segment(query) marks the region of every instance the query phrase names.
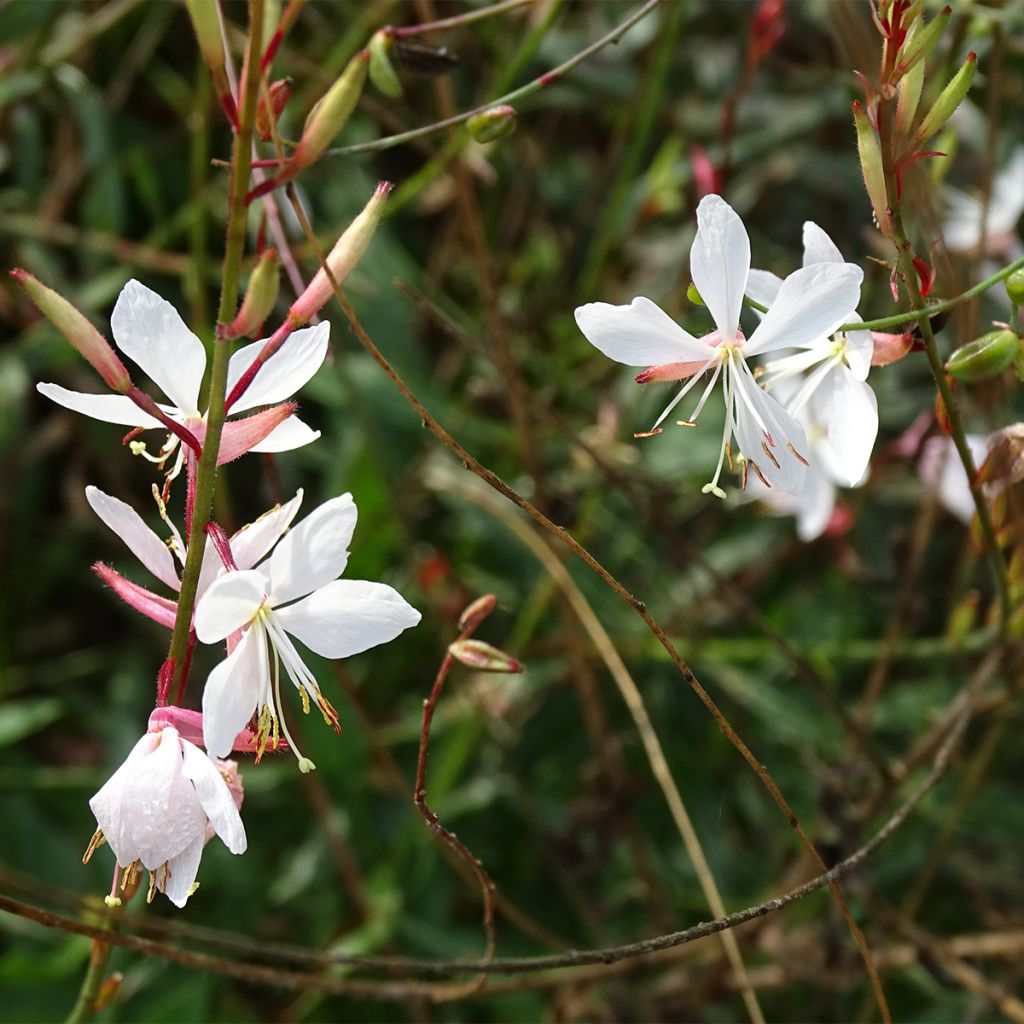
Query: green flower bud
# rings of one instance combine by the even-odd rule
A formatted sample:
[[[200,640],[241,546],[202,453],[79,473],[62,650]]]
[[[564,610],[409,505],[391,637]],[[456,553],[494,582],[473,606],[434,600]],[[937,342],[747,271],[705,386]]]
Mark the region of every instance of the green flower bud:
[[[200,49],[207,64],[215,77],[218,71],[223,73],[225,61],[216,4],[211,0],[186,0],[186,7],[194,29]]]
[[[352,58],[339,78],[313,108],[307,117],[299,143],[288,164],[296,170],[306,167],[318,158],[327,148],[346,123],[356,106],[361,95],[368,74],[369,53],[364,49]]]
[[[1017,306],[1024,305],[1024,268],[1015,271],[1005,280],[1004,285],[1008,296],[1011,302]]]
[[[226,333],[225,337],[256,337],[276,302],[279,288],[279,269],[277,253],[272,249],[267,249],[261,256],[251,276],[243,303],[235,319]]]
[[[399,98],[402,94],[402,85],[390,56],[394,41],[393,34],[384,28],[374,34],[369,44],[369,77],[378,91],[390,98]]]
[[[906,137],[910,134],[913,120],[917,110],[924,82],[925,72],[925,63],[917,63],[915,67],[900,80],[897,87],[897,102],[895,122],[896,129],[900,136]]]
[[[945,88],[919,125],[915,138],[918,144],[925,142],[939,131],[949,119],[965,97],[970,87],[976,70],[977,60],[976,54],[971,50],[964,64]]]
[[[693,305],[704,306],[705,304],[698,291],[695,285],[691,282],[687,289],[687,298]]]
[[[515,109],[508,105],[499,105],[468,118],[467,127],[474,140],[481,143],[487,143],[506,137],[514,132],[517,124],[517,114]]]
[[[858,152],[867,192],[872,205],[876,222],[880,231],[887,236],[891,235],[891,227],[882,157],[878,138],[863,106],[858,100],[850,104],[854,115]]]
[[[1013,364],[1020,354],[1020,339],[1012,330],[1000,329],[977,338],[956,350],[946,363],[946,372],[956,379],[968,382],[976,382],[991,379],[1001,374]]]
[[[895,73],[897,78],[905,75],[927,56],[935,46],[943,33],[952,13],[951,7],[946,6],[941,12],[923,27],[914,32],[905,43],[901,54],[896,64]]]

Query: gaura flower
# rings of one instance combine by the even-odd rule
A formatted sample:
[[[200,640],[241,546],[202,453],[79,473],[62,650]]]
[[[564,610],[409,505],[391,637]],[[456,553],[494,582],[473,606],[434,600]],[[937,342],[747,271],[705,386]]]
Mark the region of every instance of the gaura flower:
[[[307,712],[310,699],[316,703],[328,724],[337,729],[337,716],[293,643],[293,637],[322,657],[336,659],[354,655],[391,640],[422,618],[392,587],[376,582],[337,579],[348,563],[348,547],[356,524],[357,509],[349,493],[323,503],[279,541],[270,557],[254,569],[230,571],[212,582],[196,608],[195,625],[198,638],[204,643],[229,642],[229,655],[209,675],[203,694],[204,739],[211,756],[222,756],[230,750],[232,741],[255,714],[261,754],[268,740],[275,746],[279,726],[305,773],[315,767],[296,747],[283,716],[280,694],[280,666],[297,689]],[[236,643],[232,636],[241,630]]]
[[[88,802],[99,826],[84,856],[86,863],[104,840],[110,845],[120,868],[125,869],[123,888],[137,875],[139,863],[151,873],[149,901],[159,889],[178,907],[183,907],[192,892],[205,842],[215,832],[233,854],[242,854],[248,843],[238,809],[242,793],[233,762],[214,762],[169,725],[144,734],[115,773]],[[233,778],[237,797],[233,793],[228,781]]]
[[[172,305],[136,280],[129,280],[119,295],[111,317],[112,335],[121,352],[136,363],[171,400],[160,408],[191,431],[201,443],[205,432],[205,414],[198,410],[200,390],[206,367],[206,351],[200,339],[188,329]],[[329,324],[295,331],[277,353],[268,360],[245,393],[232,407],[232,414],[283,402],[309,381],[322,364],[328,346]],[[285,408],[276,417],[266,414],[226,421],[217,460],[225,463],[247,451],[278,452],[305,446],[321,436]],[[167,429],[124,395],[79,393],[52,383],[39,383],[38,391],[58,404],[99,420],[144,429]],[[228,391],[254,361],[264,344],[259,340],[236,351],[230,359],[227,385]],[[178,449],[178,455],[170,476],[178,474],[184,457],[177,436],[170,435],[157,456],[148,455],[144,442],[134,442],[132,450],[162,465]],[[273,429],[261,423],[261,418],[279,422]]]
[[[819,263],[797,270],[783,281],[771,309],[748,339],[740,330],[739,318],[750,271],[750,242],[741,220],[719,195],[704,196],[697,209],[698,231],[691,250],[691,276],[717,328],[700,339],[689,334],[647,298],[639,297],[626,307],[593,302],[576,309],[576,321],[590,342],[607,356],[627,365],[649,367],[636,377],[639,382],[689,379],[655,422],[652,433],[708,370],[712,374],[692,413],[681,425],[694,425],[718,379],[722,377],[726,411],[720,456],[713,478],[702,490],[725,497],[718,483],[726,459],[731,462],[731,440],[735,438],[743,458],[743,473],[751,466],[767,486],[776,485],[792,493],[800,490],[807,464],[804,429],[785,409],[759,386],[746,362],[747,358],[783,348],[810,346],[844,322],[856,309],[863,274],[858,267],[843,263]]]
[[[807,419],[825,428],[823,443],[831,450],[829,464],[835,482],[845,486],[855,486],[863,479],[878,431],[877,399],[866,380],[872,361],[874,342],[869,331],[851,331],[832,335],[830,331],[799,347],[800,351],[768,362],[758,380],[764,388],[772,391],[783,382],[797,383],[784,403],[786,410],[799,418],[810,402]],[[804,268],[819,265],[848,266],[829,236],[812,221],[803,225]],[[751,270],[747,286],[747,296],[770,308],[777,301],[783,284],[782,280],[767,271]],[[860,320],[852,311],[846,319],[849,323]]]
[[[980,198],[950,187],[946,191],[949,207],[947,218],[943,226],[943,237],[947,249],[952,252],[969,252],[978,248],[985,234],[985,255],[1002,255],[1013,257],[1021,253],[1021,242],[1015,231],[1024,209],[1024,146],[1019,146],[1013,152],[1007,165],[994,176],[987,208]],[[982,231],[983,215],[986,231]]]

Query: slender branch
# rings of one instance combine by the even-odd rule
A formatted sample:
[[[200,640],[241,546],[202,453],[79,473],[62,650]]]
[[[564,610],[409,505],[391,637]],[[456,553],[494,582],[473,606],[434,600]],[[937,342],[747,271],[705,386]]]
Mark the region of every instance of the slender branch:
[[[433,31],[438,31],[464,25],[526,5],[535,3],[537,0],[502,0],[487,7],[470,11],[451,17],[409,26],[388,29],[396,39],[408,38]]]

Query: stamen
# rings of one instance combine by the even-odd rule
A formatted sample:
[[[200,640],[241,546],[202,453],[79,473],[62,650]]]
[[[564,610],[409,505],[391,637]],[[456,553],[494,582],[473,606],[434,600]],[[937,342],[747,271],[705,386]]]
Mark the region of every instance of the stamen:
[[[276,709],[282,709],[280,690],[279,653],[285,663],[286,671],[289,670],[287,655],[280,645],[281,633],[273,624],[271,615],[264,610],[261,614],[262,623],[271,640],[274,651],[275,667],[273,675],[274,701]],[[304,774],[315,769],[315,764],[309,759],[303,756],[288,729],[286,720],[282,710],[279,716],[275,716],[275,720],[279,721],[281,729],[291,749],[299,762],[299,769]],[[290,670],[288,676],[292,677]]]
[[[781,467],[778,461],[770,450],[767,444],[763,441],[761,443],[761,448],[775,467],[777,469],[781,470]]]
[[[690,420],[678,420],[675,424],[684,427],[696,427],[697,425],[696,421]]]
[[[712,481],[702,488],[702,493],[711,493],[723,500],[726,496],[726,492],[717,485],[723,468],[726,453],[732,434],[732,418],[729,413],[732,403],[733,382],[731,373],[726,372],[723,381],[723,394],[727,412],[724,421],[722,444],[717,465]],[[706,391],[699,404],[702,404],[707,395]],[[717,370],[716,369],[715,379],[719,375]]]
[[[161,493],[155,482],[151,488],[153,497],[160,515],[166,526],[170,529],[172,536],[167,542],[168,547],[178,558],[183,566],[186,559],[186,551],[184,542],[178,530],[169,517],[166,506],[166,499]]]
[[[748,460],[749,466],[753,468],[757,476],[766,487],[770,487],[772,486],[761,471],[757,463],[752,460]]]
[[[787,442],[787,447],[794,456],[803,464],[809,467],[810,465],[809,461],[800,454],[795,448],[791,442]]]
[[[742,464],[741,477],[741,490],[745,492],[747,487],[748,475],[748,462],[744,459]]]
[[[97,829],[91,839],[83,856],[82,863],[87,864],[96,850],[106,843],[105,837],[100,829]]]
[[[649,431],[641,432],[634,432],[633,437],[636,439],[643,439],[655,436],[663,432],[662,428],[656,428]]]

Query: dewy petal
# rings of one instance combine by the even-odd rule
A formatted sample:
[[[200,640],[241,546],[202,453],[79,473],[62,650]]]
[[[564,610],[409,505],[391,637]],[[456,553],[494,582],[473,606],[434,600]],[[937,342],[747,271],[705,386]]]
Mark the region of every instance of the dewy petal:
[[[805,221],[803,227],[803,244],[804,248],[803,261],[804,267],[818,263],[841,263],[845,262],[841,253],[827,233],[812,221]]]
[[[158,736],[146,733],[135,745],[122,764],[93,797],[89,801],[89,805],[117,861],[124,868],[139,858],[138,848],[132,834],[132,808],[126,805],[125,794],[126,784],[135,772],[138,763],[155,749],[159,742]]]
[[[420,621],[421,615],[394,589],[382,583],[352,580],[337,580],[322,587],[301,601],[274,612],[277,623],[317,654],[327,658],[345,658],[390,641]]]
[[[129,280],[120,293],[111,317],[111,328],[117,346],[144,371],[185,416],[198,414],[198,397],[206,365],[206,356],[203,344],[187,327],[172,305],[136,280]]]
[[[740,218],[719,195],[708,195],[703,198],[697,208],[698,231],[690,252],[690,271],[693,282],[726,341],[735,338],[750,266],[750,250],[748,234]]]
[[[200,835],[191,842],[179,853],[167,861],[167,875],[162,890],[171,902],[180,909],[186,905],[196,878],[204,844],[204,835]],[[164,877],[162,871],[157,875],[162,881]]]
[[[141,563],[155,576],[173,590],[180,590],[180,584],[173,557],[165,542],[152,531],[134,508],[117,498],[109,495],[90,485],[85,490],[87,501],[98,516],[123,542]]]
[[[163,427],[161,423],[140,408],[130,399],[123,395],[105,394],[91,394],[72,391],[52,383],[39,383],[36,390],[57,404],[76,412],[102,421],[125,426],[140,427],[146,429]]]
[[[300,488],[291,500],[268,511],[253,523],[245,525],[230,538],[230,544],[235,563],[239,569],[249,569],[254,567],[274,545],[291,524],[301,504],[304,491]]]
[[[294,331],[260,369],[242,396],[232,407],[232,412],[239,412],[284,401],[292,396],[313,377],[322,364],[328,350],[330,324],[325,321],[313,327]],[[258,356],[267,339],[263,339],[243,347],[233,354],[229,364],[226,394],[230,394],[235,384]]]
[[[819,389],[819,402],[828,411],[821,419],[827,426],[827,440],[835,459],[835,469],[841,476],[840,482],[848,486],[856,486],[864,476],[877,434],[878,426],[877,402],[872,388],[865,382],[857,380],[847,367],[839,364],[828,374]]]
[[[293,450],[307,445],[320,438],[321,432],[312,429],[303,421],[293,414],[272,430],[262,441],[250,447],[249,451],[259,453],[275,453]]]
[[[781,278],[771,272],[755,269],[749,271],[745,292],[746,296],[762,305],[770,307],[777,297],[783,282]]]
[[[269,673],[264,627],[257,623],[246,631],[232,653],[212,670],[205,685],[202,702],[204,743],[209,754],[214,757],[226,757],[231,751],[235,738],[246,726],[258,708],[258,702]]]
[[[860,298],[860,286],[863,276],[862,269],[852,264],[821,263],[799,269],[785,279],[775,302],[743,347],[744,355],[749,356],[784,347],[808,347],[826,343],[829,335],[852,315]]]
[[[217,834],[233,854],[243,854],[247,847],[247,841],[244,827],[237,807],[227,784],[214,763],[189,742],[181,741],[184,758],[183,770],[185,777],[192,782],[203,810]]]
[[[308,594],[339,576],[347,564],[348,550],[357,520],[357,510],[351,494],[346,493],[322,504],[280,540],[269,561],[271,587],[270,600],[274,607]]]
[[[213,643],[224,639],[231,633],[245,626],[257,613],[265,598],[265,580],[261,574],[253,570],[229,571],[211,583],[196,609],[194,623],[198,639],[204,643]]]
[[[609,358],[629,366],[643,367],[675,362],[696,361],[703,362],[714,356],[710,346],[689,334],[651,300],[641,296],[628,305],[618,305],[596,302],[578,307],[575,311],[576,322],[588,341]]]

